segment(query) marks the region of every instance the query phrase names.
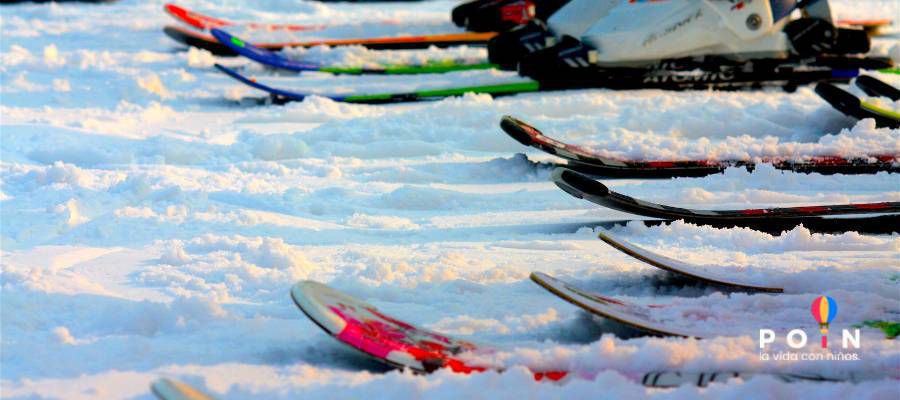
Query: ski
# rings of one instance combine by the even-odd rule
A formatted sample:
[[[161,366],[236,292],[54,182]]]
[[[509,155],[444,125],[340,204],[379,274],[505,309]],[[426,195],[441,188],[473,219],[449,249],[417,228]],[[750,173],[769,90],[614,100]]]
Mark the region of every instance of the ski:
[[[728,90],[751,89],[766,87],[780,87],[789,88],[821,81],[835,80],[845,82],[858,74],[858,70],[838,70],[822,69],[782,71],[775,75],[761,75],[745,72],[734,74],[705,74],[697,75],[692,72],[682,73],[671,71],[616,69],[587,81],[554,81],[548,82],[528,81],[472,86],[467,86],[406,92],[350,95],[320,95],[337,101],[374,104],[423,101],[463,95],[467,93],[484,93],[496,96],[541,91],[604,88],[620,90],[645,89],[688,90],[713,89]],[[252,87],[267,92],[275,102],[301,101],[312,94],[276,88],[259,82],[230,68],[218,64],[214,66],[237,80]]]
[[[590,292],[541,272],[531,272],[530,279],[549,292],[566,301],[593,314],[653,335],[701,338],[708,336],[705,332],[690,331],[671,328],[668,323],[655,316],[655,310],[666,306],[663,305],[653,305],[645,306],[627,302],[614,298]]]
[[[888,202],[834,205],[819,205],[799,207],[729,210],[697,210],[668,206],[637,199],[612,191],[600,182],[580,173],[563,168],[556,168],[551,175],[555,184],[570,195],[615,210],[642,216],[667,220],[682,220],[701,224],[731,226],[758,226],[777,230],[802,224],[813,229],[822,226],[837,227],[838,230],[855,230],[870,229],[874,232],[889,232],[896,231],[900,225],[900,202]]]
[[[315,324],[342,343],[388,365],[398,368],[406,368],[419,373],[428,373],[445,368],[458,373],[482,372],[492,368],[486,366],[470,365],[459,356],[465,353],[476,354],[492,354],[494,349],[420,328],[382,313],[377,308],[351,296],[314,281],[301,281],[293,286],[290,293],[295,305]],[[535,380],[560,380],[567,376],[567,372],[534,372]]]
[[[214,397],[208,395],[196,388],[185,383],[173,379],[163,378],[156,381],[151,384],[151,392],[160,400],[214,400]]]
[[[671,160],[639,161],[610,158],[584,147],[565,143],[547,136],[536,128],[514,117],[504,116],[500,123],[501,130],[520,143],[560,157],[570,162],[573,168],[592,175],[609,177],[650,178],[687,177],[698,177],[722,172],[728,167],[744,167],[752,171],[756,165],[754,161],[736,160]],[[787,159],[763,158],[758,162],[771,164],[778,169],[797,172],[830,174],[839,173],[845,174],[874,173],[881,171],[900,172],[900,164],[894,155],[877,155],[864,158],[848,158],[837,156],[826,157],[818,156],[799,161]]]
[[[425,49],[433,46],[438,47],[448,47],[465,45],[474,46],[481,46],[486,44],[487,40],[494,36],[494,33],[452,33],[447,34],[350,39],[338,39],[269,43],[255,43],[257,47],[269,50],[280,50],[287,47],[342,46],[357,45],[376,50]],[[166,35],[177,42],[188,46],[200,48],[221,56],[233,56],[238,55],[231,48],[221,43],[212,35],[174,25],[168,25],[163,30]]]
[[[858,119],[863,119],[870,118],[874,119],[877,127],[900,128],[900,113],[886,109],[875,104],[861,99],[855,95],[832,84],[825,82],[821,82],[815,88],[815,92],[824,100],[837,110],[846,115]]]
[[[609,234],[600,232],[599,238],[614,248],[645,263],[666,271],[708,284],[727,287],[733,289],[756,292],[782,293],[785,289],[754,282],[746,282],[729,278],[713,272],[710,268],[691,264],[664,256],[650,251],[620,239],[616,238]]]
[[[351,75],[376,74],[396,75],[442,73],[458,71],[490,69],[495,68],[495,65],[487,63],[464,63],[451,60],[420,65],[396,65],[371,68],[326,66],[320,64],[305,62],[288,58],[273,51],[258,47],[233,35],[221,29],[213,28],[210,33],[221,43],[225,45],[238,54],[269,67],[298,72],[309,71],[327,72],[334,74],[347,74]]]
[[[178,21],[186,24],[198,29],[203,30],[239,25],[254,30],[299,32],[320,30],[324,28],[324,25],[313,25],[270,23],[238,22],[230,21],[209,16],[171,3],[164,4],[164,11]]]
[[[230,68],[218,64],[214,66],[237,80],[243,83],[268,93],[276,104],[292,101],[301,101],[307,97],[315,95],[341,102],[369,104],[380,104],[435,100],[448,97],[459,96],[469,93],[485,93],[498,96],[538,91],[540,87],[538,83],[533,81],[517,82],[489,85],[460,87],[445,89],[433,89],[399,93],[364,94],[354,95],[337,95],[302,93],[279,89],[258,82],[254,79],[249,78]]]
[[[861,75],[854,80],[854,84],[866,93],[867,95],[875,97],[886,97],[894,101],[900,100],[900,90],[878,79],[868,75]]]

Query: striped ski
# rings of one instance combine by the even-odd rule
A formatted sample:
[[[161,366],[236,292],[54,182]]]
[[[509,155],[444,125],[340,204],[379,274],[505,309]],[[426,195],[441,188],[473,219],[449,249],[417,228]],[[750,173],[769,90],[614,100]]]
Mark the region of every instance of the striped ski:
[[[431,100],[463,95],[467,93],[486,93],[494,96],[498,96],[529,92],[534,92],[540,90],[540,86],[537,82],[529,81],[477,86],[471,86],[442,89],[433,89],[399,93],[364,94],[354,95],[337,95],[302,93],[279,89],[258,82],[254,79],[249,78],[230,68],[217,64],[214,66],[237,80],[250,86],[269,93],[276,103],[281,103],[291,101],[301,101],[307,97],[314,95],[329,98],[335,101],[352,103],[379,104],[409,102]]]
[[[259,47],[237,37],[221,29],[213,28],[210,32],[219,42],[238,54],[269,67],[299,72],[308,71],[316,71],[337,74],[347,74],[351,75],[374,74],[399,75],[416,74],[443,73],[457,71],[489,69],[496,68],[496,65],[485,62],[468,63],[451,60],[420,65],[396,65],[371,68],[326,66],[325,65],[291,59],[274,51]]]
[[[289,47],[340,46],[360,45],[370,49],[377,50],[424,49],[431,47],[450,47],[463,45],[478,46],[483,46],[497,33],[451,33],[431,35],[346,39],[314,40],[308,41],[265,43],[255,43],[257,47],[274,51]],[[177,42],[185,45],[207,50],[217,55],[226,56],[238,55],[231,48],[219,42],[216,38],[209,34],[175,25],[168,25],[163,30],[165,34]]]

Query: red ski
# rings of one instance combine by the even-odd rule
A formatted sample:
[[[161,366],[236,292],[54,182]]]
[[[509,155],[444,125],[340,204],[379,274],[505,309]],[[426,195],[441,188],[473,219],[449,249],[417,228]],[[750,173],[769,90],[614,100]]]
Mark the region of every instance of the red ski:
[[[297,24],[275,23],[236,22],[217,18],[210,16],[170,3],[164,5],[164,10],[174,18],[179,21],[201,30],[208,30],[214,28],[239,25],[255,30],[276,31],[287,31],[292,32],[322,30],[326,25],[309,25]]]

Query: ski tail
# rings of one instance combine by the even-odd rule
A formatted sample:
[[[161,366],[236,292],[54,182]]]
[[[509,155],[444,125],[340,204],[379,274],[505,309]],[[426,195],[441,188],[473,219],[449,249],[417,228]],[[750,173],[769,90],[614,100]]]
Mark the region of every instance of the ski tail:
[[[900,89],[894,87],[878,79],[868,75],[861,75],[855,79],[855,84],[869,96],[884,97],[890,98],[892,101],[896,101],[900,100]]]

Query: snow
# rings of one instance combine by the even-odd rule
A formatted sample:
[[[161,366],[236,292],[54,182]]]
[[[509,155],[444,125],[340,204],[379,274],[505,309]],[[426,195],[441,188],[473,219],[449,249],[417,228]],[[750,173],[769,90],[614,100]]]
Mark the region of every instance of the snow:
[[[677,222],[664,226],[605,224],[633,217],[572,198],[549,182],[548,155],[519,145],[497,127],[501,115],[516,115],[555,138],[592,147],[610,156],[651,159],[900,154],[900,132],[842,116],[805,87],[792,94],[774,90],[739,93],[587,90],[520,95],[498,99],[473,94],[432,103],[379,106],[341,104],[321,97],[283,106],[260,105],[243,98],[262,96],[211,68],[215,61],[240,67],[279,85],[328,93],[369,92],[520,79],[511,73],[472,71],[435,76],[332,76],[324,73],[274,74],[246,60],[219,58],[199,49],[183,50],[159,31],[173,20],[162,12],[163,1],[123,1],[102,5],[55,4],[2,6],[0,54],[0,206],[2,262],[0,393],[9,398],[151,398],[148,383],[163,376],[181,379],[224,398],[452,398],[469,397],[534,398],[741,397],[895,398],[900,345],[865,327],[859,361],[761,361],[757,329],[805,328],[815,342],[817,325],[807,311],[812,298],[826,293],[841,306],[832,333],[867,319],[896,320],[900,309],[900,235],[820,234],[798,227],[777,236],[745,229],[720,229]],[[507,370],[461,376],[443,370],[425,377],[389,369],[356,353],[327,336],[292,305],[288,288],[300,279],[314,279],[367,301],[399,319],[501,349],[488,363]],[[900,200],[900,176],[883,173],[859,176],[791,174],[763,164],[752,173],[736,168],[706,178],[604,181],[614,190],[653,202],[712,209]],[[340,25],[307,37],[372,36],[456,29],[446,19],[453,2],[366,4],[268,0],[256,2],[195,0],[181,5],[228,19]],[[714,336],[706,340],[646,337],[583,312],[530,282],[530,271],[546,272],[591,290],[639,304],[670,304],[659,313],[680,327],[702,329]],[[676,282],[596,239],[601,230],[663,255],[786,288],[783,295],[730,293]],[[786,383],[764,376],[706,388],[648,389],[636,382],[644,372],[662,370],[702,371],[885,372],[894,378],[864,383]],[[293,54],[351,66],[485,56],[482,48],[380,53],[353,47],[289,50]],[[899,15],[897,1],[836,1],[835,12],[847,19]],[[576,373],[563,384],[535,383],[526,367],[564,368]],[[892,35],[875,41],[873,51],[897,57],[896,26]],[[788,350],[782,335],[769,351]],[[897,86],[900,76],[874,73]],[[871,99],[895,111],[898,103]]]

